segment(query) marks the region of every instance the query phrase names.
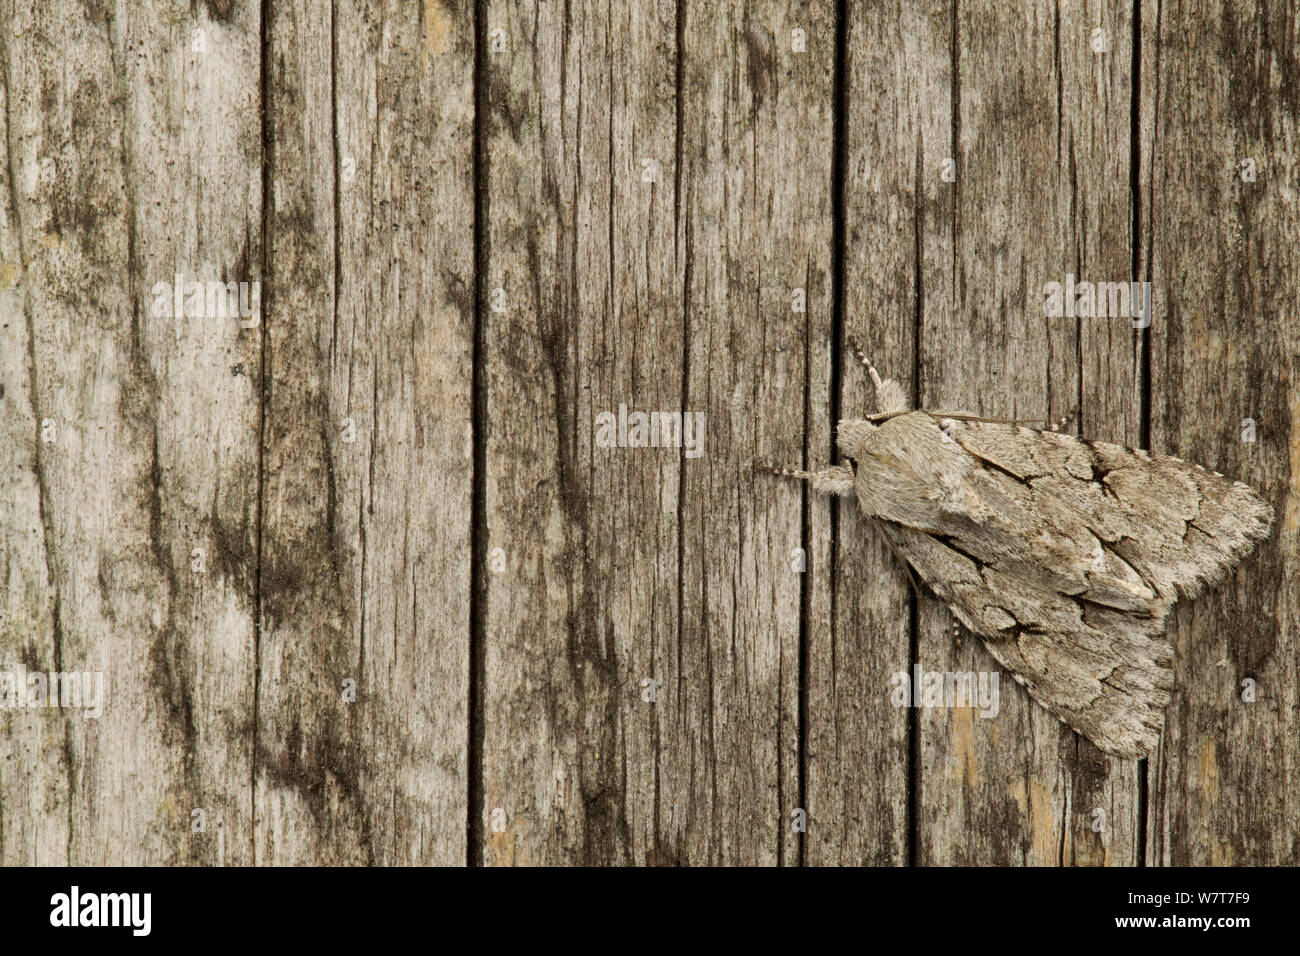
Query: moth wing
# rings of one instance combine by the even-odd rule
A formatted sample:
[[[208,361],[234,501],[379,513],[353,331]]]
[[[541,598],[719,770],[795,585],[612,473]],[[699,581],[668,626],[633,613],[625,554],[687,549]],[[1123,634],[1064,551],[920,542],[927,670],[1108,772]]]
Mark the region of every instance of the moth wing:
[[[991,653],[1041,704],[1106,751],[1130,758],[1147,754],[1157,742],[1173,683],[1173,647],[1163,632],[1168,609],[1179,597],[1193,597],[1212,584],[1269,532],[1273,510],[1250,488],[1176,459],[999,423],[948,421],[944,429],[971,458],[961,492],[946,503],[941,529],[920,530],[888,521],[883,524],[895,547],[967,628],[982,637]]]
[[[1033,504],[1040,509],[1052,502],[1079,516],[1094,535],[1133,568],[1156,591],[1171,600],[1194,598],[1216,583],[1261,540],[1267,537],[1273,520],[1273,508],[1249,486],[1174,457],[1155,455],[1109,443],[1084,441],[1073,436],[998,423],[954,421],[953,438],[988,471],[999,472],[1033,489]]]
[[[1071,596],[1061,579],[985,565],[953,547],[953,543],[905,526],[882,521],[882,527],[898,551],[967,628],[981,637],[991,654],[1038,703],[1107,752],[1126,757],[1143,757],[1157,744],[1173,683],[1173,648],[1163,632],[1167,605],[1157,602],[1127,611],[1091,603],[1081,596]]]

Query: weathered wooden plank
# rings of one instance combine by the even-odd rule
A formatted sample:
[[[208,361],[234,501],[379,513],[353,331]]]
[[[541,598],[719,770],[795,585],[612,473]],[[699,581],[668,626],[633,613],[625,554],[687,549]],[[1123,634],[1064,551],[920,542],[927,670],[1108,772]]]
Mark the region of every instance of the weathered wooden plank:
[[[337,531],[350,538],[355,521],[362,548],[360,575],[354,581],[363,665],[359,683],[366,689],[356,718],[366,725],[367,795],[373,831],[388,838],[381,862],[443,865],[465,862],[467,837],[471,466],[473,303],[473,6],[426,1],[418,10],[409,3],[341,3],[336,8],[337,75],[335,81],[340,177],[339,286],[331,365],[332,407],[352,415],[369,435],[333,461],[340,492]]]
[[[1300,767],[1300,653],[1295,632],[1300,464],[1300,402],[1294,372],[1300,347],[1295,310],[1300,297],[1299,209],[1300,176],[1295,159],[1300,140],[1300,25],[1290,4],[1177,3],[1143,4],[1142,88],[1145,258],[1157,297],[1151,336],[1151,441],[1153,449],[1178,455],[1257,486],[1278,512],[1273,533],[1214,593],[1176,611],[1171,628],[1176,654],[1176,688],[1158,758],[1152,760],[1147,862],[1174,865],[1296,863],[1300,821],[1297,771]],[[1254,702],[1243,700],[1247,680],[1254,682]]]
[[[1213,595],[1175,614],[1179,682],[1162,749],[1148,766],[1147,863],[1296,863],[1298,649],[1286,630],[1296,601],[1296,274],[1297,23],[1282,3],[1144,3],[1137,59],[1130,2],[849,4],[837,82],[836,8],[826,0],[696,9],[677,4],[440,3],[273,0],[264,30],[258,4],[29,5],[0,0],[0,670],[103,670],[105,712],[0,710],[0,863],[1037,863],[1124,863],[1138,861],[1142,767],[1106,757],[1029,700],[969,636],[954,647],[946,611],[926,595],[915,600],[879,533],[849,507],[750,471],[753,460],[820,465],[833,456],[831,420],[869,410],[872,390],[843,341],[850,332],[926,406],[1053,418],[1079,403],[1081,434],[1177,453],[1258,485],[1280,509],[1275,536]],[[1058,319],[1042,315],[1045,282],[1126,280],[1154,280],[1156,315],[1148,340],[1125,318]],[[894,708],[890,678],[915,661],[928,670],[998,672],[1000,714]],[[602,413],[703,412],[703,449],[604,447]],[[170,308],[158,290],[184,282],[264,282],[259,322]],[[475,278],[475,16],[484,15],[482,222],[486,275]],[[842,249],[831,232],[835,84],[842,90]],[[480,593],[478,697],[471,702],[471,592]],[[481,539],[471,541],[476,442],[484,457]],[[482,419],[473,422],[475,322],[482,323]],[[1141,188],[1132,192],[1133,98],[1140,110]],[[834,255],[843,273],[841,324],[832,321]]]
[[[258,861],[452,864],[465,860],[466,822],[473,308],[472,14],[434,3],[362,5],[344,2],[325,20],[313,4],[272,3],[268,55],[271,172],[268,251],[273,287],[268,309],[257,759]]]
[[[793,858],[798,844],[779,829],[796,802],[799,581],[787,553],[800,545],[799,511],[781,500],[779,529],[738,514],[734,490],[702,484],[698,501],[678,503],[678,483],[696,470],[736,471],[741,487],[752,487],[749,467],[768,430],[732,417],[758,396],[757,409],[783,406],[788,428],[773,430],[798,441],[804,430],[804,314],[791,311],[791,291],[807,286],[825,327],[828,232],[818,250],[785,239],[800,232],[794,200],[801,188],[827,228],[828,163],[778,187],[791,165],[762,166],[756,183],[744,179],[767,152],[753,140],[770,136],[774,150],[792,149],[809,133],[800,103],[814,103],[813,142],[829,135],[828,50],[806,81],[774,44],[796,24],[793,17],[679,24],[672,5],[615,17],[590,7],[563,12],[541,6],[488,19],[508,39],[508,50],[490,56],[489,288],[502,290],[504,309],[489,313],[488,537],[505,571],[488,575],[484,720],[485,861],[628,860],[660,863]],[[597,414],[631,410],[705,413],[704,457],[673,449],[602,448],[593,441]],[[721,250],[736,264],[748,257],[766,328],[730,319],[720,298],[740,281],[717,270]],[[699,586],[707,575],[722,580],[711,602],[735,588],[742,608],[732,646],[728,611],[715,604],[707,642]],[[678,80],[666,36],[701,42],[683,68],[679,103],[664,96]],[[722,141],[709,129],[723,91],[745,97]],[[742,566],[715,534],[754,549]],[[733,659],[734,673],[712,672],[713,656]],[[719,73],[721,51],[748,64]],[[694,617],[677,620],[679,586]],[[646,679],[656,682],[653,707],[643,700]],[[595,508],[610,512],[612,524],[593,523]],[[719,428],[736,436],[714,451]],[[737,736],[716,741],[714,726]],[[569,660],[567,674],[546,659]],[[763,360],[776,387],[764,386]],[[688,373],[681,356],[691,342]]]
[[[59,551],[51,514],[47,524],[45,497],[54,477],[55,450],[41,443],[42,421],[54,411],[52,403],[62,369],[52,368],[44,350],[56,332],[36,319],[50,297],[43,280],[50,265],[41,238],[43,228],[28,236],[24,221],[34,230],[51,219],[52,183],[40,183],[41,155],[66,138],[70,110],[44,116],[39,103],[43,87],[53,87],[54,79],[37,68],[38,32],[48,21],[9,2],[0,16],[0,59],[5,157],[0,202],[0,407],[0,473],[4,481],[0,504],[0,597],[3,601],[0,623],[0,667],[11,672],[19,662],[35,670],[53,669],[61,651],[60,616],[56,617],[62,579],[55,578],[53,556]],[[71,765],[65,718],[26,708],[0,712],[0,865],[67,863],[72,835],[70,815]],[[74,63],[75,76],[100,64]],[[46,17],[56,19],[61,11],[50,7]],[[63,323],[70,322],[70,310],[62,309]],[[130,311],[125,304],[118,305],[119,316]]]
[[[1097,437],[1125,437],[1134,429],[1133,415],[1115,413],[1139,402],[1131,324],[1121,319],[1066,320],[1044,317],[1043,284],[1086,269],[1095,281],[1126,281],[1132,256],[1127,237],[1128,97],[1121,78],[1127,63],[1128,12],[1119,2],[1078,10],[1045,3],[1014,5],[958,4],[953,36],[955,177],[950,201],[934,205],[939,228],[920,239],[927,268],[920,336],[920,396],[923,407],[1040,419],[1063,414],[1079,401],[1088,380],[1084,422],[1097,422]],[[975,638],[953,643],[950,614],[928,596],[918,606],[919,664],[925,671],[998,673],[1000,707],[994,720],[977,719],[973,709],[924,709],[919,712],[916,860],[924,864],[1130,862],[1135,859],[1137,783],[1134,764],[1108,759],[1037,705],[1001,671]],[[1081,330],[1081,322],[1111,323],[1115,328]],[[1100,28],[1110,53],[1092,48]],[[939,179],[933,164],[924,173]]]
[[[674,640],[677,632],[678,500],[682,452],[597,445],[597,414],[681,409],[681,279],[675,209],[674,5],[490,3],[487,9],[487,175],[485,344],[486,440],[482,710],[481,840],[471,851],[485,864],[600,863],[659,861],[655,820],[657,711],[674,688],[642,683],[661,679],[655,639]],[[654,704],[641,696],[654,687]]]
[[[248,858],[248,723],[252,700],[252,579],[240,559],[252,537],[256,452],[253,387],[233,369],[255,363],[259,342],[203,291],[176,310],[170,293],[175,282],[255,282],[259,246],[258,11],[241,11],[218,23],[203,9],[177,20],[159,5],[122,11],[53,4],[6,9],[4,17],[10,222],[22,303],[5,325],[25,330],[29,378],[14,391],[28,401],[37,445],[21,442],[37,478],[20,501],[23,534],[12,542],[25,574],[44,560],[49,571],[9,595],[27,610],[6,615],[27,633],[9,631],[15,653],[33,669],[104,671],[106,704],[98,721],[73,711],[42,717],[44,754],[23,741],[20,767],[35,766],[25,805],[5,809],[34,819],[3,828],[26,843],[13,849],[35,862],[114,863],[242,862]],[[70,800],[49,780],[51,727],[58,724]]]
[[[686,265],[687,375],[684,408],[708,414],[704,457],[685,463],[683,493],[682,624],[677,653],[666,676],[678,700],[671,731],[661,735],[661,834],[684,863],[795,863],[798,850],[792,826],[798,795],[801,587],[823,591],[816,605],[824,609],[829,578],[824,562],[810,579],[795,572],[790,552],[801,545],[801,488],[752,471],[755,457],[785,462],[827,454],[825,414],[810,415],[810,403],[825,405],[831,264],[832,5],[808,1],[791,7],[774,4],[685,7],[682,28],[681,228]],[[804,289],[807,312],[794,311],[793,290]],[[794,49],[795,27],[809,38],[805,53]],[[821,379],[809,380],[810,356]],[[826,554],[822,524],[816,550]]]
[[[582,206],[594,227],[605,197],[610,198],[606,236],[597,228],[580,244],[583,271],[599,274],[607,267],[611,311],[602,317],[597,299],[585,299],[579,364],[578,447],[591,475],[593,511],[613,520],[586,519],[596,549],[596,616],[607,637],[611,632],[619,661],[617,707],[626,728],[623,735],[625,859],[638,864],[661,865],[676,861],[676,847],[663,831],[662,743],[680,716],[680,695],[671,670],[680,630],[681,495],[684,449],[594,448],[584,429],[601,413],[614,414],[625,401],[630,410],[672,412],[684,409],[684,240],[679,213],[683,187],[675,146],[679,139],[680,96],[674,93],[681,56],[678,5],[662,1],[652,4],[610,4],[606,16],[609,23],[609,182],[582,173]],[[592,828],[608,831],[621,813],[605,799],[589,802]],[[582,116],[583,140],[599,144],[600,111]],[[586,723],[600,720],[595,710],[587,710]],[[600,577],[612,573],[613,579],[601,587]]]
[[[336,301],[336,164],[331,77],[322,65],[333,64],[332,23],[304,5],[277,3],[268,7],[265,104],[269,149],[267,160],[265,351],[262,367],[262,454],[258,583],[259,609],[254,785],[256,859],[263,863],[369,863],[378,858],[363,779],[369,755],[363,752],[358,707],[373,689],[362,682],[361,612],[354,597],[362,549],[356,521],[340,517],[356,509],[356,484],[340,487],[335,460],[366,451],[377,438],[371,422],[376,385],[366,380],[355,403],[368,409],[334,407],[331,384]],[[357,682],[357,703],[344,702],[342,684],[349,677]],[[353,442],[342,443],[343,417],[353,417]]]
[[[135,6],[115,19],[111,30],[119,81],[126,93],[122,111],[133,287],[144,363],[130,370],[153,420],[150,532],[154,558],[166,581],[162,632],[152,639],[148,687],[171,727],[163,737],[183,760],[184,786],[166,803],[166,826],[179,826],[188,838],[188,859],[210,865],[252,862],[250,785],[254,671],[254,583],[258,442],[258,382],[253,371],[260,362],[261,203],[260,12],[253,8],[197,7],[178,20],[170,3]],[[161,296],[180,282],[204,283],[203,312],[162,308]],[[213,316],[212,283],[235,283],[237,308]]]
[[[1059,8],[1060,64],[1058,165],[1061,185],[1070,184],[1062,265],[1081,281],[1116,283],[1136,280],[1132,155],[1134,143],[1133,4],[1127,0],[1096,0]],[[1063,354],[1052,356],[1049,412],[1054,422],[1077,407],[1075,431],[1087,439],[1142,446],[1144,322],[1123,316],[1097,317],[1059,324],[1066,337]],[[1106,755],[1085,738],[1074,734],[1073,749],[1067,739],[1069,793],[1058,862],[1070,865],[1133,865],[1141,861],[1140,826],[1142,769],[1137,763]],[[1057,383],[1077,382],[1077,394],[1065,395]],[[1043,281],[1066,282],[1060,270]],[[1077,336],[1074,350],[1069,347],[1071,330]]]
[[[910,394],[914,381],[916,321],[930,272],[949,269],[947,263],[918,261],[918,239],[924,234],[938,235],[950,218],[949,185],[939,180],[940,160],[950,154],[951,16],[946,6],[851,4],[844,45],[845,123],[843,332],[856,338],[883,376],[897,379]],[[862,517],[854,501],[838,505],[834,622],[830,638],[810,645],[808,790],[811,808],[807,863],[903,865],[909,860],[910,711],[892,705],[892,676],[911,672],[911,597],[906,572],[895,562],[879,529]],[[876,408],[871,380],[842,341],[840,418],[862,417]]]

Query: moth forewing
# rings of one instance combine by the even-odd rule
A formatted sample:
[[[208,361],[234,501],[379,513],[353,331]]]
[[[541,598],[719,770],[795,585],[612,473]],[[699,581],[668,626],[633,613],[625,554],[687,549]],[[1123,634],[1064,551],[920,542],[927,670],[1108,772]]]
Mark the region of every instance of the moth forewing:
[[[1157,742],[1173,683],[1173,649],[1164,632],[1167,611],[1178,598],[1192,597],[1217,580],[1269,532],[1273,510],[1251,488],[1180,460],[1018,425],[910,412],[877,423],[841,423],[840,449],[855,462],[855,492],[864,511],[881,520],[894,548],[968,629],[981,637],[995,658],[1044,706],[1107,752],[1129,757],[1145,755]]]
[[[1173,684],[1173,648],[1164,630],[1168,611],[1179,598],[1192,598],[1217,581],[1269,533],[1274,511],[1252,488],[1176,458],[1075,438],[1053,429],[1043,430],[967,414],[907,411],[904,392],[895,381],[882,379],[852,338],[849,343],[876,385],[878,414],[838,423],[837,445],[849,463],[814,472],[764,466],[778,474],[808,480],[816,492],[855,495],[866,514],[875,518],[895,551],[1037,701],[1105,751],[1124,757],[1143,757],[1157,744]]]

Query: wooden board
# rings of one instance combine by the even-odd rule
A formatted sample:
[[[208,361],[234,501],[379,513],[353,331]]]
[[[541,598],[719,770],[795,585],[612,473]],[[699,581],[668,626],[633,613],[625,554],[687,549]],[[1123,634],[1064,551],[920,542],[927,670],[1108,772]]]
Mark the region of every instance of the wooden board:
[[[107,698],[98,720],[77,709],[0,709],[0,864],[1164,864],[1297,862],[1297,649],[1289,628],[1297,593],[1295,311],[1299,27],[1282,3],[898,1],[871,4],[488,1],[81,4],[0,0],[0,671],[103,671]],[[1077,405],[1080,435],[1177,453],[1257,485],[1279,509],[1275,535],[1215,593],[1174,616],[1179,683],[1160,750],[1145,762],[1110,759],[1030,700],[931,596],[915,594],[880,533],[849,500],[832,502],[752,468],[756,461],[815,468],[835,460],[834,422],[870,411],[876,399],[849,336],[921,406],[1054,420]],[[999,713],[894,706],[893,678],[914,669],[998,674]],[[1045,284],[1152,281],[1154,321],[1045,315]],[[188,282],[257,284],[255,314],[176,313],[167,289]],[[635,447],[636,412],[690,421],[658,447]]]
[[[252,751],[254,585],[249,556],[256,542],[259,337],[202,294],[174,309],[173,285],[261,281],[259,30],[256,9],[240,8],[229,21],[174,19],[167,4],[140,4],[117,20],[85,4],[7,4],[3,15],[7,175],[4,251],[5,417],[15,494],[5,494],[7,574],[4,659],[33,669],[102,672],[106,699],[98,720],[76,710],[6,713],[4,802],[5,862],[130,863],[238,863],[251,861],[249,780]]]
[[[831,109],[831,5],[812,2],[794,5],[724,6],[707,12],[685,8],[682,96],[682,228],[685,234],[687,345],[684,408],[707,416],[707,446],[702,457],[684,464],[682,626],[669,684],[678,684],[677,706],[661,759],[661,799],[667,809],[664,838],[672,842],[675,863],[795,863],[799,788],[801,640],[810,629],[801,604],[823,604],[830,583],[820,538],[804,572],[790,554],[804,545],[800,488],[752,470],[754,460],[824,460],[827,434],[808,406],[826,402],[831,294]],[[811,38],[803,53],[794,48],[795,27]],[[794,295],[802,288],[804,311],[796,311]]]
[[[1140,342],[1127,319],[1047,317],[1044,313],[1046,282],[1116,282],[1130,279],[1129,98],[1121,79],[1129,68],[1127,12],[1116,3],[1086,11],[1040,3],[1017,6],[958,4],[952,35],[954,179],[932,205],[934,227],[922,233],[924,305],[920,320],[920,406],[1014,418],[1056,420],[1078,406],[1080,426],[1089,438],[1135,441],[1140,388],[1135,372]],[[974,637],[953,644],[951,617],[942,604],[925,597],[919,604],[919,665],[925,671],[998,674],[999,708],[990,720],[969,709],[920,710],[917,798],[918,862],[945,864],[1137,863],[1138,791],[1135,765],[1107,757],[1032,701],[998,666]],[[939,192],[942,144],[937,144],[921,171],[930,188]]]
[[[442,7],[340,2],[327,22],[312,3],[273,4],[267,65],[269,158],[267,260],[272,287],[265,333],[256,761],[257,860],[279,863],[453,864],[466,860],[468,755],[473,311],[473,35],[471,18]]]
[[[1153,450],[1178,454],[1256,486],[1276,508],[1274,535],[1213,594],[1177,611],[1170,625],[1177,655],[1176,688],[1160,752],[1151,762],[1147,861],[1170,866],[1296,863],[1300,797],[1295,781],[1300,724],[1296,709],[1300,654],[1294,630],[1300,458],[1300,395],[1293,378],[1299,344],[1296,331],[1300,254],[1297,250],[1300,122],[1295,84],[1300,30],[1293,13],[1280,4],[1166,4],[1143,16],[1143,62],[1151,64],[1143,121],[1143,224],[1145,265],[1159,297],[1151,330],[1151,442]],[[1187,42],[1196,34],[1215,37],[1205,46]]]

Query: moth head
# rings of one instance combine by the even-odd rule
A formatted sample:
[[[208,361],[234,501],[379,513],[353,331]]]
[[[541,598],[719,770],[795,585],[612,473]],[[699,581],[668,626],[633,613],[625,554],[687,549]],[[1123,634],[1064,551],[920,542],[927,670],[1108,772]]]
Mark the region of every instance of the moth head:
[[[865,444],[877,427],[869,421],[858,419],[844,419],[839,422],[837,428],[837,446],[842,456],[852,459],[855,464],[860,458],[865,457]]]

